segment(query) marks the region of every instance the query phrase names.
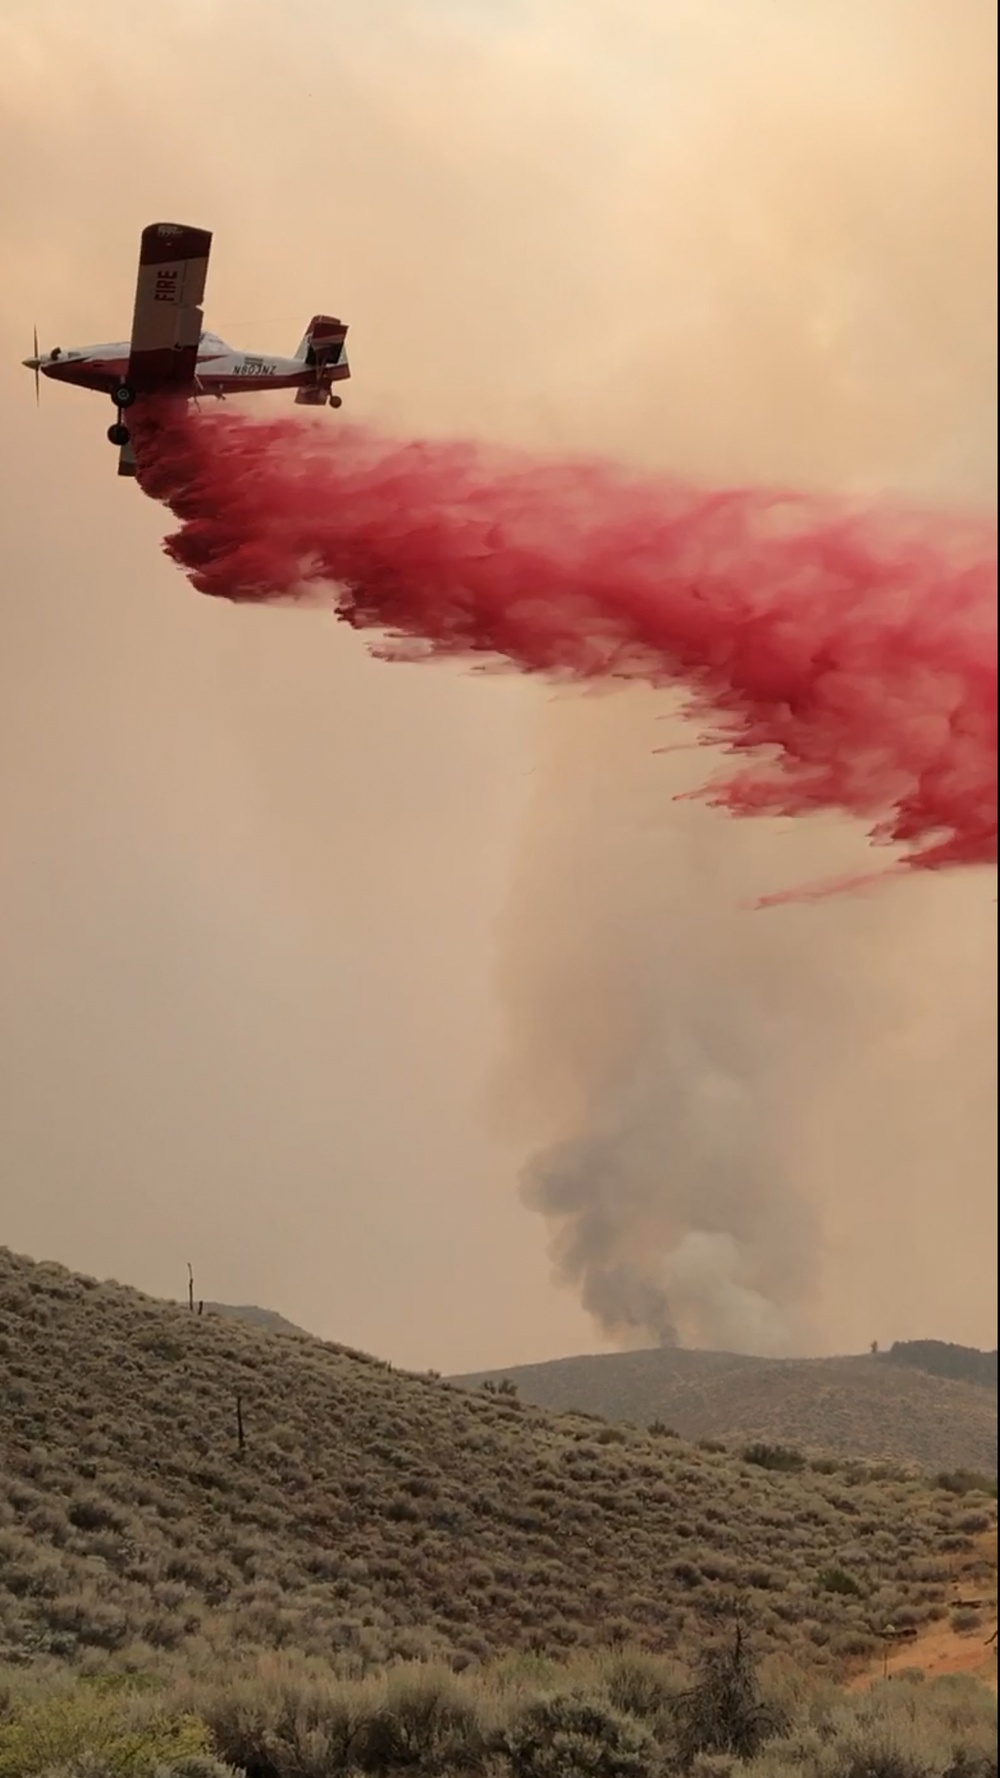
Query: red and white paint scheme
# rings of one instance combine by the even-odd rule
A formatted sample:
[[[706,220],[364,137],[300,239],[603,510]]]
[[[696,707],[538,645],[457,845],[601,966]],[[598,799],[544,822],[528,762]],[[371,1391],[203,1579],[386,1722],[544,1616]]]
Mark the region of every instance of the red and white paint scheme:
[[[142,234],[131,336],[128,341],[39,354],[36,337],[34,356],[23,363],[35,373],[37,394],[39,376],[109,394],[118,412],[107,437],[119,450],[119,475],[135,476],[136,466],[124,414],[139,396],[163,395],[185,399],[211,396],[221,399],[233,393],[294,388],[296,404],[341,406],[332,385],[351,376],[345,348],[347,325],[335,317],[313,316],[293,357],[240,352],[204,329],[202,308],[212,237],[209,231],[164,222],[148,226]]]

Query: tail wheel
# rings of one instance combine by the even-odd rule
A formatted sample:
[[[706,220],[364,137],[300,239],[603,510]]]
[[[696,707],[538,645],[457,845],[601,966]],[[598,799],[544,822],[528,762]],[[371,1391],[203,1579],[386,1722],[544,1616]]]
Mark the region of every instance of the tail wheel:
[[[130,441],[130,434],[128,428],[119,421],[108,428],[107,436],[110,443],[119,448],[126,446]]]
[[[120,410],[125,409],[133,404],[136,398],[136,391],[126,383],[121,383],[113,390],[112,397],[115,406]]]

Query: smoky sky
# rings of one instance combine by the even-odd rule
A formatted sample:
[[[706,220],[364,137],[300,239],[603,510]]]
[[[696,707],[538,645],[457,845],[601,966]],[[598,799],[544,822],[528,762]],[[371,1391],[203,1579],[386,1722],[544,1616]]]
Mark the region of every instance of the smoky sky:
[[[639,693],[585,699],[453,670],[383,667],[320,612],[232,613],[201,602],[159,556],[164,516],[113,477],[100,398],[45,386],[37,413],[24,358],[37,321],[43,349],[119,337],[129,322],[139,229],[157,219],[214,229],[206,324],[247,349],[290,350],[320,309],[351,321],[347,412],[412,435],[462,433],[713,477],[755,478],[976,501],[990,497],[994,467],[992,15],[987,4],[841,0],[440,0],[290,0],[187,0],[153,11],[124,0],[7,0],[0,14],[0,143],[5,275],[0,297],[0,745],[0,1109],[7,1151],[0,1237],[20,1249],[179,1296],[190,1258],[207,1299],[262,1302],[323,1333],[417,1364],[460,1371],[637,1339],[828,1349],[888,1336],[993,1337],[994,874],[902,885],[848,904],[744,913],[750,894],[857,863],[862,843],[850,829],[738,824],[670,797],[698,768],[655,747],[678,738],[670,711]]]

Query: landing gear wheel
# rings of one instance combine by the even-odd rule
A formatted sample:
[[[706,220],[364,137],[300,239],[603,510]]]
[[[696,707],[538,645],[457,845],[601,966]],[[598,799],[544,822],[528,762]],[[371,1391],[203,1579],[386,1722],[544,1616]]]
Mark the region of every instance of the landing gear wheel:
[[[334,394],[330,394],[329,399],[329,405],[333,408],[340,408],[342,405],[342,398],[338,395]]]
[[[115,388],[112,394],[112,399],[116,407],[120,410],[124,409],[132,405],[136,398],[136,392],[130,385],[123,383]]]
[[[110,443],[119,448],[126,446],[130,441],[130,434],[128,428],[119,421],[114,424],[108,429],[107,436]]]

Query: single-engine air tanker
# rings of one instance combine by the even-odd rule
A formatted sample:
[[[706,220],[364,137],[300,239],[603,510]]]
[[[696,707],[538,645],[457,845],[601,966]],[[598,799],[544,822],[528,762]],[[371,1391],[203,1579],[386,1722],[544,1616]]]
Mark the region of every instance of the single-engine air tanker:
[[[139,396],[162,396],[183,399],[294,388],[297,405],[340,407],[342,398],[332,391],[332,385],[351,376],[345,346],[348,325],[333,316],[314,315],[294,356],[286,358],[240,352],[204,329],[202,308],[212,237],[207,230],[162,222],[147,227],[142,234],[131,336],[128,341],[39,354],[36,330],[33,356],[23,362],[35,375],[37,400],[40,372],[48,378],[109,394],[117,412],[115,422],[108,430],[108,439],[119,451],[118,475],[136,476],[136,461],[124,415]]]

